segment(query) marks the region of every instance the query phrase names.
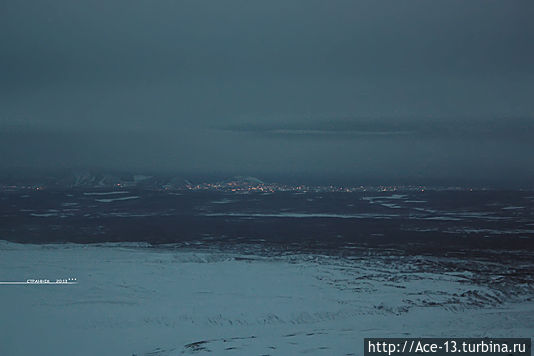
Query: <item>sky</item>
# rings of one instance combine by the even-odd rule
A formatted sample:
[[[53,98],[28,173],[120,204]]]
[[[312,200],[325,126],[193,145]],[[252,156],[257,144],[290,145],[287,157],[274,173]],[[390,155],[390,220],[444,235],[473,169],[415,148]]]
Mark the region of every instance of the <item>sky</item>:
[[[195,175],[207,174],[310,178],[326,181],[423,183],[427,181],[520,183],[534,181],[534,20],[533,1],[450,0],[422,1],[329,0],[211,1],[140,0],[44,1],[0,1],[0,171],[70,169],[128,170],[138,172],[172,172]]]

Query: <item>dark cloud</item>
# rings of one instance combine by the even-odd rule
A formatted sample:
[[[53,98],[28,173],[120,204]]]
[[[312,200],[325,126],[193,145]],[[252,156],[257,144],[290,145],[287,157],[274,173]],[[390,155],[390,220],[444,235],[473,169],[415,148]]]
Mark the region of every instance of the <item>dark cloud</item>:
[[[299,118],[293,117],[287,120],[276,119],[257,123],[251,123],[247,122],[220,127],[224,131],[246,133],[274,137],[320,139],[337,139],[388,138],[401,137],[424,139],[455,139],[478,140],[491,139],[505,142],[511,140],[534,144],[532,140],[532,133],[534,133],[534,119],[527,117],[519,118],[515,117],[483,118],[464,117],[442,118],[427,117],[393,118],[385,118],[381,117],[367,118],[333,117],[328,119],[324,118],[303,117]]]

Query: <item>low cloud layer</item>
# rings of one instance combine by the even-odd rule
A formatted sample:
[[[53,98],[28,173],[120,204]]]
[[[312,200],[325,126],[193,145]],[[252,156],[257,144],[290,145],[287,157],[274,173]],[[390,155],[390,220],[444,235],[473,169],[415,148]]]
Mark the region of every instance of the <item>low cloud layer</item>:
[[[327,2],[313,0],[250,2],[233,0],[217,3],[206,1],[94,1],[81,3],[59,0],[48,4],[41,1],[5,2],[0,5],[0,124],[2,171],[83,167],[201,173],[316,176],[327,181],[336,179],[423,180],[427,179],[525,181],[533,177],[531,136],[534,122],[534,42],[533,1],[469,1],[457,0],[385,2],[336,0]]]

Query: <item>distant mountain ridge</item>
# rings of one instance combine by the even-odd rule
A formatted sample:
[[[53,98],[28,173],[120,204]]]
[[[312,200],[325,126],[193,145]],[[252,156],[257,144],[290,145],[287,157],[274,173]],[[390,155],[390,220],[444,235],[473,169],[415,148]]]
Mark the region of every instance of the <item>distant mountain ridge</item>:
[[[206,180],[198,181],[195,184],[193,179],[187,178],[182,175],[156,175],[137,173],[118,173],[96,172],[84,170],[75,171],[43,176],[10,176],[0,178],[0,184],[7,186],[21,187],[38,186],[53,188],[127,188],[136,187],[150,189],[164,189],[169,190],[190,189],[195,186],[199,185],[206,184]],[[242,187],[259,186],[267,183],[258,178],[250,176],[235,176],[222,180],[218,181],[213,185],[222,186]]]
[[[230,184],[249,185],[262,185],[266,183],[256,177],[248,176],[235,176],[230,178],[229,178],[219,183],[222,184]]]

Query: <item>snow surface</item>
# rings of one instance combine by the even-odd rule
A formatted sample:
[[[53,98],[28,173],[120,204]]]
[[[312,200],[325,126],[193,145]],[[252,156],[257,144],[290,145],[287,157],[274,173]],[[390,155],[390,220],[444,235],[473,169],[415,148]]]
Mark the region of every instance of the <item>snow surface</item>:
[[[82,245],[24,245],[0,241],[0,280],[7,281],[46,278],[77,278],[77,285],[0,285],[0,355],[149,355],[154,356],[192,354],[237,355],[362,355],[364,337],[412,336],[417,337],[532,337],[534,330],[534,304],[531,285],[516,285],[507,292],[477,282],[478,275],[470,270],[445,271],[430,266],[467,263],[461,259],[429,257],[369,256],[346,258],[312,255],[260,256],[239,253],[152,248],[142,244],[125,243]],[[503,276],[495,275],[495,286]]]

